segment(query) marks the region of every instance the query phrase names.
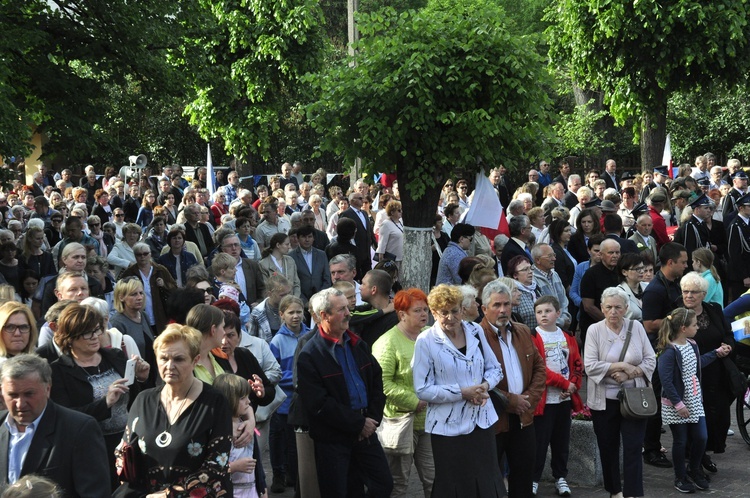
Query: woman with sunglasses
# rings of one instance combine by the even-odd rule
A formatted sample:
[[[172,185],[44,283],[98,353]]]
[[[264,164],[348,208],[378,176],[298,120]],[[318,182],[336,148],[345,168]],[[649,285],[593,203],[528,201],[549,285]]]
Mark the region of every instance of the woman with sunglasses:
[[[52,214],[50,218],[50,226],[46,226],[44,229],[44,234],[50,246],[53,247],[59,243],[62,240],[63,236],[61,229],[64,217],[62,210],[60,212]],[[56,211],[58,208],[63,209],[67,212],[67,207],[61,203],[55,206]]]
[[[52,363],[52,385],[50,396],[52,400],[62,406],[91,415],[98,421],[104,437],[109,460],[110,480],[113,491],[119,484],[114,465],[114,450],[121,439],[127,422],[128,409],[140,389],[140,384],[148,379],[150,365],[135,354],[130,357],[136,360],[135,374],[136,382],[129,386],[124,378],[128,358],[121,350],[101,348],[100,336],[104,333],[103,317],[91,306],[74,303],[65,308],[58,318],[55,339],[63,354]]]
[[[168,322],[166,310],[166,300],[171,290],[177,287],[176,283],[168,269],[160,264],[154,263],[152,259],[151,248],[141,241],[133,246],[133,252],[137,262],[121,273],[120,278],[126,278],[132,276],[137,277],[142,281],[145,293],[145,303],[144,312],[147,320],[157,335],[165,328]]]

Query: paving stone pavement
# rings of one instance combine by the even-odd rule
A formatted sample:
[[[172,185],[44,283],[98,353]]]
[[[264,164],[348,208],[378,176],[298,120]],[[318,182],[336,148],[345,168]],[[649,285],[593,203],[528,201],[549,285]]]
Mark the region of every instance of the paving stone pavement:
[[[750,497],[750,447],[743,440],[737,428],[734,404],[731,409],[732,413],[732,425],[735,435],[727,438],[727,448],[724,454],[711,455],[719,470],[717,474],[712,474],[711,489],[706,491],[698,491],[692,496],[713,495],[724,498]],[[661,469],[644,464],[644,489],[646,497],[667,497],[686,496],[673,488],[674,475],[672,469]],[[609,497],[602,487],[581,487],[571,482],[572,496],[576,498]],[[424,498],[414,467],[409,488],[408,498]],[[552,497],[557,495],[552,481],[541,482],[537,497]],[[667,433],[662,435],[662,445],[668,449],[668,455],[671,461],[671,435],[668,429]],[[293,498],[294,492],[289,488],[282,494],[269,493],[269,498]],[[271,480],[270,461],[265,464],[269,485]],[[746,410],[747,416],[750,417],[750,410]]]

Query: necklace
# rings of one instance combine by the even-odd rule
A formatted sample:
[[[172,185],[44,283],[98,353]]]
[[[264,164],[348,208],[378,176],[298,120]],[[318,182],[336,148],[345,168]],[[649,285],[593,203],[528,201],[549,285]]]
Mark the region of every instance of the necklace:
[[[167,418],[166,426],[165,430],[155,437],[155,441],[156,445],[161,448],[165,448],[171,444],[172,438],[170,431],[172,425],[169,419],[170,412],[166,412]],[[194,382],[194,380],[179,407],[177,413],[177,417],[181,413],[182,409],[189,398],[189,395],[192,389]]]

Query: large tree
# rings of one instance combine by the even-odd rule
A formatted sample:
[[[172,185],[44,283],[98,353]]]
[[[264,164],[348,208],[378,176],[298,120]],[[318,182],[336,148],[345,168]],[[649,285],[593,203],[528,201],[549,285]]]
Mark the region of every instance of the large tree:
[[[719,82],[732,83],[743,78],[750,65],[750,2],[742,0],[639,0],[560,0],[548,10],[548,19],[555,23],[548,31],[551,46],[550,55],[559,68],[570,71],[575,82],[590,89],[602,90],[613,115],[622,124],[629,118],[637,118],[640,136],[642,167],[647,168],[660,164],[666,135],[667,101],[675,91],[707,88]]]
[[[317,0],[198,0],[201,29],[186,37],[176,61],[182,68],[196,95],[185,110],[204,139],[222,138],[226,152],[236,156],[242,163],[263,161],[270,158],[273,150],[282,147],[277,141],[283,124],[294,120],[294,113],[304,95],[305,86],[300,80],[305,73],[319,70],[323,60],[325,44],[322,12]]]
[[[106,161],[116,158],[101,158],[109,138],[104,131],[109,117],[111,88],[116,87],[126,88],[134,84],[146,95],[176,94],[180,84],[166,62],[166,49],[179,34],[176,28],[182,12],[175,5],[155,0],[142,0],[138,2],[115,0],[104,2],[89,0],[26,1],[0,0],[0,107],[4,111],[0,123],[0,154],[21,155],[28,152],[27,145],[33,128],[45,134],[49,141],[45,146],[45,153],[59,153],[80,161],[98,159]],[[129,126],[139,126],[134,120]]]
[[[406,250],[403,279],[409,284],[427,288],[430,247],[429,232],[424,230],[433,225],[441,185],[447,177],[478,172],[477,162],[481,161],[490,166],[508,158],[530,158],[547,137],[549,99],[541,84],[546,78],[543,61],[524,37],[511,34],[506,26],[506,18],[501,8],[478,0],[452,1],[432,1],[423,10],[398,13],[391,9],[360,16],[359,23],[361,37],[355,57],[333,66],[312,78],[320,94],[319,100],[308,108],[309,121],[323,136],[322,148],[342,154],[349,165],[359,156],[367,172],[397,172],[404,211]]]

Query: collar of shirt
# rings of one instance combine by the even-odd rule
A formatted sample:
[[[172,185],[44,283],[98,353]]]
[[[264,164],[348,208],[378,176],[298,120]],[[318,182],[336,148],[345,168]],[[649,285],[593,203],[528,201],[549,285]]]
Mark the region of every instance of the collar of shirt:
[[[520,239],[516,238],[517,237],[512,237],[512,240],[516,241],[516,242],[522,249],[526,249],[526,243]]]
[[[8,414],[5,421],[5,425],[12,437],[20,434],[26,434],[31,428],[31,434],[38,426],[38,424],[46,411],[46,405],[40,415],[33,421],[27,426],[24,432],[19,431],[16,423],[9,413]]]

